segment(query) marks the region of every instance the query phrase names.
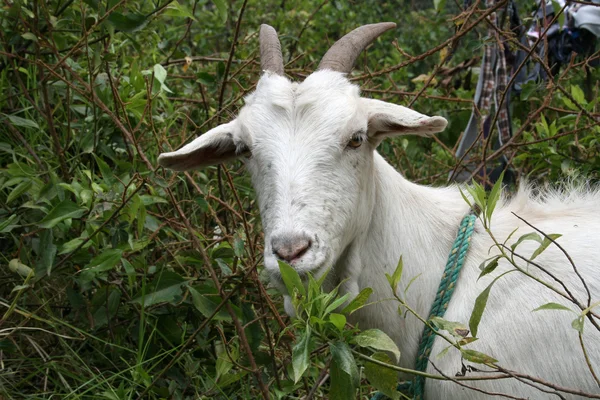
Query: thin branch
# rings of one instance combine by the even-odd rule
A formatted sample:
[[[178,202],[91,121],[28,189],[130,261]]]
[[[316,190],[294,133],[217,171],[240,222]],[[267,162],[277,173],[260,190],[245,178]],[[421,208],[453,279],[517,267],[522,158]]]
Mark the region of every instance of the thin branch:
[[[557,246],[566,257],[571,265],[575,273],[576,273],[585,289],[588,296],[587,307],[590,307],[591,303],[591,294],[587,284],[585,280],[581,275],[578,270],[572,258],[562,246],[544,232],[527,221],[523,218],[518,215],[514,212],[511,212],[512,214],[527,225],[541,234],[554,245]]]
[[[455,378],[449,376],[445,374],[430,360],[429,362],[432,366],[438,373],[446,378],[462,387],[490,396],[496,396],[519,400],[527,400],[527,398],[517,397],[512,396],[504,393],[495,392],[491,392],[468,385],[462,382]]]

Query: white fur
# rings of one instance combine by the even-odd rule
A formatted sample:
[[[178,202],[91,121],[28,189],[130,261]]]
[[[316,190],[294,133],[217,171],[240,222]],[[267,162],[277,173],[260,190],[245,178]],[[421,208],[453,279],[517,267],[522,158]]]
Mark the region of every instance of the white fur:
[[[457,187],[435,188],[416,185],[406,180],[374,150],[385,136],[409,133],[429,135],[443,129],[447,123],[441,117],[428,117],[399,106],[360,97],[359,90],[340,73],[325,70],[316,72],[299,84],[269,73],[265,73],[236,120],[200,137],[185,151],[191,155],[177,165],[182,156],[177,152],[160,155],[160,163],[176,169],[190,167],[189,160],[199,166],[203,164],[190,158],[198,148],[228,148],[222,144],[229,138],[237,148],[249,149],[251,156],[245,161],[255,187],[265,234],[265,266],[277,280],[278,266],[270,244],[273,236],[304,233],[313,240],[310,249],[291,264],[300,272],[310,271],[317,275],[333,265],[333,283],[344,281],[342,290],[356,295],[362,288],[372,287],[376,293],[371,300],[390,298],[391,292],[384,273],[392,273],[401,254],[405,263],[400,294],[411,278],[419,275],[407,293],[406,300],[420,315],[427,317],[460,221],[469,210]],[[511,273],[498,281],[492,289],[479,331],[479,340],[467,346],[497,358],[502,366],[564,386],[593,393],[600,393],[586,366],[576,332],[570,325],[576,314],[563,311],[531,311],[550,301],[576,307],[521,273]],[[535,197],[525,187],[510,201],[502,201],[494,214],[491,231],[502,242],[517,227],[512,242],[532,230],[510,213],[516,213],[545,232],[563,234],[558,242],[569,252],[597,302],[600,288],[600,194],[574,189],[565,195],[553,193]],[[445,318],[467,324],[476,298],[498,274],[510,267],[502,263],[495,273],[478,280],[480,262],[496,253],[489,236],[478,221],[467,259]],[[397,313],[397,302],[386,301],[363,308],[352,317],[363,328],[381,328],[395,340],[402,353],[400,365],[413,368],[423,324],[410,314],[405,319]],[[587,300],[581,284],[564,255],[553,245],[535,260],[561,279],[583,304]],[[548,395],[513,379],[466,382],[481,389],[537,399]],[[479,399],[484,395],[449,382],[426,380],[426,396],[430,399]],[[430,359],[445,374],[453,376],[462,369],[460,353],[453,350],[439,360],[436,356],[447,344],[437,339]],[[600,372],[600,334],[586,322],[584,338],[591,363]],[[363,135],[369,140],[356,150],[346,145],[352,136]],[[528,258],[538,245],[525,241],[516,251]],[[556,283],[530,265],[529,271],[558,287]],[[292,311],[286,298],[286,311]],[[431,364],[427,372],[436,373]]]

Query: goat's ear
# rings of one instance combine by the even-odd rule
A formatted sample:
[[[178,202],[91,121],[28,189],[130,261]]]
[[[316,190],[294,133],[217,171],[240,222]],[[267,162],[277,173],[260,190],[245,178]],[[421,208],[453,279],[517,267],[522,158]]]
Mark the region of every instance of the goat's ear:
[[[188,144],[176,151],[162,154],[158,157],[158,163],[162,166],[166,168],[178,171],[184,171],[221,163],[249,154],[248,147],[242,142],[235,139],[238,135],[239,126],[235,120],[219,126],[198,137]]]
[[[405,107],[373,99],[362,99],[366,107],[368,114],[368,136],[381,140],[386,137],[391,136],[410,134],[414,134],[422,136],[431,136],[436,133],[443,131],[447,125],[446,119],[438,116],[431,117],[424,115]]]

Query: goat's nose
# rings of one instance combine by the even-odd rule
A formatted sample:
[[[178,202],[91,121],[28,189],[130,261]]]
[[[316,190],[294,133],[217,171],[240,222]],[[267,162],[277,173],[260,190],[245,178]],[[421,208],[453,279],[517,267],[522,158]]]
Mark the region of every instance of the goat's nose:
[[[311,242],[309,238],[304,235],[281,235],[283,236],[274,237],[271,241],[273,252],[279,259],[289,262],[301,257],[311,246]]]

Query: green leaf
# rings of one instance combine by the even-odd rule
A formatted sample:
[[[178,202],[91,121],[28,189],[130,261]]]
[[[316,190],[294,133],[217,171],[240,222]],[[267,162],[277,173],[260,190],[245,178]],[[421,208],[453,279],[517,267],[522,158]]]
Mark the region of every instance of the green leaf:
[[[504,170],[503,170],[498,179],[495,183],[489,195],[487,200],[486,213],[486,217],[488,221],[491,221],[491,217],[494,210],[499,199],[501,194],[501,190],[503,183]]]
[[[395,343],[388,335],[381,331],[377,329],[371,329],[364,331],[360,332],[354,339],[357,345],[361,347],[368,347],[384,351],[388,351],[394,354],[398,361],[400,357],[400,351]]]
[[[94,270],[97,272],[107,271],[113,269],[117,264],[120,260],[122,256],[122,250],[118,249],[110,249],[105,251],[93,259],[88,265],[89,268]]]
[[[138,296],[133,299],[132,302],[148,307],[159,303],[168,302],[174,302],[177,298],[181,297],[182,291],[181,286],[188,281],[187,280],[174,272],[166,271],[157,276],[147,288],[145,294],[138,293]]]
[[[60,253],[58,254],[60,255],[74,251],[85,239],[85,238],[78,237],[78,238],[73,239],[66,243],[62,244]],[[89,245],[92,242],[88,242]]]
[[[467,190],[471,195],[477,206],[483,211],[486,207],[486,193],[484,187],[473,180],[472,185],[466,187]]]
[[[575,100],[579,103],[583,105],[587,104],[583,90],[578,86],[572,84],[571,89],[571,94]]]
[[[209,208],[209,204],[208,203],[205,199],[198,197],[195,201],[203,212],[207,212]],[[166,199],[165,202],[166,203],[167,203]]]
[[[89,5],[92,9],[97,10],[99,6],[99,0],[83,0],[83,2]]]
[[[224,276],[227,276],[232,274],[232,271],[228,264],[222,259],[220,258],[216,258],[215,261],[219,267],[221,271]]]
[[[24,39],[29,40],[30,40],[37,43],[38,42],[38,38],[34,34],[30,32],[26,32],[21,35]]]
[[[226,345],[219,341],[215,345],[215,350],[217,355],[216,368],[216,380],[219,380],[220,377],[224,376],[232,369],[234,365],[231,361],[229,355],[230,354],[234,361],[237,361],[238,355],[237,349],[231,345],[229,349],[229,354],[225,348]]]
[[[498,279],[507,274],[516,270],[511,270],[502,274],[495,278],[477,298],[472,312],[470,318],[469,322],[469,326],[471,333],[473,337],[477,337],[478,327],[480,322],[487,303],[488,298],[492,287]]]
[[[128,277],[130,287],[134,286],[135,281],[136,277],[136,273],[135,268],[126,258],[122,258],[121,262],[126,273]]]
[[[301,336],[297,343],[292,350],[292,363],[294,379],[294,383],[298,382],[308,367],[310,362],[309,359],[310,349],[309,351],[310,343],[311,330],[309,325],[306,325],[305,332]]]
[[[213,0],[214,3],[218,10],[219,15],[223,24],[227,21],[228,15],[228,3],[223,0]]]
[[[28,70],[22,67],[19,67],[18,70],[20,72],[26,75],[28,76],[26,77],[30,77],[30,74]]]
[[[230,373],[225,375],[220,378],[219,382],[218,387],[222,389],[234,383],[235,383],[248,374],[249,372],[245,370],[243,370],[237,373]]]
[[[361,308],[365,305],[368,299],[373,292],[372,288],[367,287],[362,290],[341,312],[343,314],[348,314],[348,315]]]
[[[107,324],[109,320],[115,316],[120,304],[121,295],[121,291],[115,288],[108,289],[110,290],[102,289],[98,290],[92,301],[92,305],[96,305],[96,308],[93,314],[94,323],[96,328],[101,327]]]
[[[96,155],[94,155],[94,157],[102,175],[102,177],[105,183],[110,186],[113,184],[114,180],[114,174],[113,169],[111,169],[107,163]]]
[[[60,222],[66,219],[71,218],[80,218],[86,211],[86,209],[80,207],[76,204],[68,200],[64,200],[51,210],[37,225],[43,228],[49,229],[53,227]]]
[[[578,317],[572,321],[571,326],[580,333],[583,333],[584,324],[584,320],[583,316],[580,316]]]
[[[398,382],[398,376],[395,370],[370,362],[365,362],[365,374],[370,383],[377,389],[391,399],[395,400],[400,398],[399,392],[396,389]],[[394,365],[389,356],[386,353],[378,352],[372,355],[371,358],[383,362],[387,364]]]
[[[27,119],[13,115],[8,115],[4,114],[10,121],[13,125],[21,127],[29,128],[33,128],[40,129],[39,125],[34,121],[29,119]]]
[[[569,308],[563,305],[557,303],[551,302],[549,302],[533,310],[535,313],[535,311],[546,310],[559,310],[574,311]]]
[[[259,350],[259,348],[265,336],[260,320],[255,312],[251,302],[243,302],[241,305],[242,321],[244,329],[251,351],[256,354]]]
[[[22,5],[21,4],[20,9],[21,11],[26,14],[29,18],[33,19],[35,18],[35,14],[29,9],[26,7]]]
[[[346,323],[346,318],[344,315],[336,313],[331,313],[329,316],[329,322],[331,322],[340,332],[343,331],[344,327]]]
[[[122,250],[118,249],[109,249],[92,259],[91,261],[81,273],[79,278],[80,284],[84,285],[92,281],[99,273],[111,270],[120,262],[122,255]]]
[[[185,336],[182,327],[179,323],[178,319],[173,315],[165,315],[161,315],[158,317],[156,326],[161,335],[162,335],[171,343],[175,345],[181,345]],[[186,324],[182,324],[184,328]]]
[[[458,345],[460,346],[464,346],[468,344],[478,340],[478,338],[472,337],[465,337],[457,342]],[[454,346],[449,346],[452,347]]]
[[[140,195],[135,194],[132,198],[127,208],[125,209],[126,211],[125,215],[127,216],[127,221],[130,225],[132,223],[136,216],[140,206],[142,202],[139,196]]]
[[[483,262],[479,267],[482,272],[480,274],[478,278],[479,279],[484,276],[492,272],[497,268],[498,264],[498,262],[501,257],[499,254],[498,256],[492,257],[491,260],[489,259]],[[486,264],[487,261],[487,266]]]
[[[401,279],[403,270],[403,264],[402,255],[399,260],[396,268],[392,276],[386,273],[386,277],[392,289],[394,294],[396,293],[397,287]]]
[[[481,320],[482,315],[485,309],[491,288],[496,280],[493,280],[491,284],[487,286],[485,290],[477,297],[469,322],[469,327],[471,331],[473,336],[476,337],[477,335],[478,326]]]
[[[165,68],[160,64],[155,64],[153,68],[154,74],[154,78],[156,79],[162,84],[164,83],[167,76],[167,72]]]
[[[348,345],[343,342],[330,343],[330,349],[332,356],[332,361],[330,370],[331,376],[331,386],[329,396],[330,399],[338,399],[343,400],[355,398],[356,389],[359,384],[359,380],[358,369],[356,363]]]
[[[562,7],[558,1],[554,0],[552,0],[553,11],[555,15],[558,15],[558,24],[559,30],[562,30],[565,22],[565,16],[564,12],[561,12],[562,8]]]
[[[153,68],[154,73],[154,77],[161,85],[161,89],[166,91],[170,93],[172,93],[172,91],[165,85],[165,81],[167,76],[167,72],[165,68],[160,64],[155,64]]]
[[[461,187],[458,187],[460,193],[464,201],[471,207],[473,206],[471,202],[467,196],[463,191]],[[466,191],[470,193],[468,186]]]
[[[139,205],[137,219],[137,228],[138,236],[142,236],[145,225],[147,212],[146,211],[146,207],[143,202]]]
[[[26,284],[24,285],[18,285],[14,286],[12,290],[11,289],[11,293],[16,292],[32,287],[32,285]]]
[[[302,296],[306,296],[306,291],[301,279],[296,270],[286,263],[282,261],[278,260],[280,272],[285,285],[289,295],[293,297],[294,289],[296,289]]]
[[[57,247],[54,243],[54,239],[52,229],[46,229],[40,234],[39,251],[40,255],[39,259],[39,263],[36,267],[36,276],[39,277],[46,275],[50,276],[52,268],[57,251]]]
[[[330,271],[330,268],[327,268],[318,279],[316,282],[317,287],[320,288],[324,285],[323,284],[327,278],[328,275]]]
[[[447,331],[453,336],[458,339],[464,338],[468,335],[469,331],[463,324],[456,322],[446,320],[440,317],[433,316],[430,320],[432,324],[438,328],[438,329]]]
[[[330,344],[330,349],[333,359],[333,363],[337,364],[340,369],[344,372],[350,376],[353,385],[358,386],[359,382],[359,378],[358,369],[355,360],[347,343],[338,341]]]
[[[309,320],[310,323],[313,327],[317,325],[321,326],[325,324],[325,322],[324,320],[313,315],[312,315]]]
[[[89,205],[91,200],[92,200],[94,195],[92,191],[88,189],[84,189],[79,193],[79,197],[83,205]]]
[[[539,247],[535,250],[531,257],[531,260],[535,259],[536,257],[546,250],[549,245],[552,244],[552,240],[555,240],[562,236],[561,234],[548,234],[543,240]]]
[[[489,363],[492,364],[498,361],[492,357],[480,352],[474,350],[461,348],[460,350],[463,357],[468,361],[476,363],[483,364]]]
[[[542,243],[542,241],[541,237],[538,233],[534,232],[532,232],[521,236],[515,243],[511,245],[511,249],[514,251],[523,241],[529,240],[533,240],[539,242],[537,243]]]
[[[416,280],[418,278],[423,274],[421,273],[418,274],[412,278],[411,279],[407,285],[404,291],[405,296],[411,286]]]
[[[437,13],[441,12],[444,9],[446,0],[434,0],[434,7]]]
[[[332,303],[328,305],[323,314],[326,315],[337,309],[339,307],[344,303],[346,302],[349,296],[349,292],[343,295],[343,296],[336,299]]]
[[[148,206],[153,204],[162,203],[168,204],[169,202],[165,199],[161,197],[157,196],[149,195],[139,195],[139,197],[142,201],[143,205]]]
[[[190,292],[192,296],[192,300],[194,305],[196,309],[202,313],[204,317],[209,318],[214,312],[218,304],[216,304],[209,299],[205,296],[200,293],[197,289],[193,287],[189,287]],[[231,321],[231,317],[227,311],[222,308],[214,315],[213,319],[216,320]]]
[[[215,79],[212,75],[207,72],[198,72],[197,76],[197,82],[207,86],[212,85],[215,83]]]
[[[129,13],[125,14],[117,12],[113,12],[107,19],[110,24],[117,30],[128,33],[132,33],[144,28],[148,22],[148,21],[145,15],[138,13]]]
[[[8,233],[13,229],[18,226],[17,224],[20,218],[17,214],[11,214],[7,219],[0,222],[0,233]]]
[[[533,94],[539,90],[540,88],[540,84],[532,80],[527,82],[522,85],[521,86],[521,92],[520,97],[522,101],[528,100],[531,96]]]
[[[234,236],[233,247],[234,253],[237,257],[242,258],[244,255],[244,240],[240,237],[241,236],[237,234],[235,235]]]
[[[10,204],[13,201],[18,198],[24,193],[32,186],[33,182],[28,179],[24,179],[20,184],[15,187],[7,197],[6,200],[6,204]]]
[[[580,109],[567,97],[565,96],[561,98],[563,102],[568,109],[576,111]]]
[[[166,8],[164,15],[175,17],[180,17],[189,18],[196,21],[196,19],[189,9],[177,1],[172,1]]]
[[[436,359],[440,359],[444,357],[448,352],[450,349],[454,347],[455,346],[450,345],[448,346],[447,346],[443,349],[436,355]]]
[[[312,274],[308,273],[310,274],[307,274],[308,279],[307,292],[307,297],[311,299],[316,298],[322,293],[317,281],[313,278]]]

